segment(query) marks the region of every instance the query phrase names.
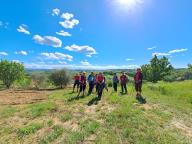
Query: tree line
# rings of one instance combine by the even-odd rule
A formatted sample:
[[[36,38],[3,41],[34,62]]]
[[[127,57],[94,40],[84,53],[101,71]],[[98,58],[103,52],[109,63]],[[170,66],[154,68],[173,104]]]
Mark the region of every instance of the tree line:
[[[11,61],[4,60],[0,60],[0,79],[5,87],[9,89],[14,83],[20,83],[18,84],[24,87],[27,85],[31,85],[32,84],[37,90],[41,87],[49,87],[46,85],[51,85],[57,87],[62,88],[66,87],[69,83],[71,79],[71,77],[69,73],[64,69],[60,70],[56,70],[52,72],[47,77],[44,72],[43,74],[37,73],[27,74],[25,70],[25,68],[23,64]],[[174,69],[170,62],[169,63],[169,59],[165,57],[159,58],[155,56],[150,60],[149,64],[142,65],[141,67],[144,79],[144,80],[155,83],[162,80],[170,82],[175,81],[192,79],[192,64],[188,64],[188,69],[182,69],[178,70]],[[103,73],[109,76],[114,72],[111,71],[107,71]],[[129,77],[132,75],[130,72]]]
[[[43,86],[46,82],[60,88],[64,88],[68,84],[70,80],[70,76],[68,74],[66,70],[57,70],[53,72],[47,77],[43,74],[38,73],[34,73],[30,75],[25,72],[25,69],[23,64],[11,61],[3,60],[0,63],[0,82],[1,80],[3,84],[8,90],[14,83],[18,83],[21,85],[28,85],[32,84],[36,89],[38,89]]]

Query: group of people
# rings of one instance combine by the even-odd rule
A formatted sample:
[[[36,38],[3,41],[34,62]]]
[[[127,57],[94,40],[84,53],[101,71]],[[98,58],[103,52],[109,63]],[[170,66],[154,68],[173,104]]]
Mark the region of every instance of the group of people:
[[[86,95],[85,94],[85,90],[86,90],[87,83],[89,84],[89,88],[88,93],[87,95],[91,95],[94,89],[95,86],[96,90],[96,91],[98,95],[98,100],[101,100],[101,98],[103,91],[104,87],[108,92],[108,89],[106,85],[106,79],[103,74],[103,73],[96,74],[96,76],[92,71],[91,74],[87,77],[89,78],[86,78],[86,74],[85,72],[81,72],[80,74],[77,73],[74,77],[74,82],[73,91],[74,93],[76,86],[77,88],[78,96],[77,94],[78,98],[82,92],[82,96]]]
[[[84,72],[80,72],[75,75],[74,78],[73,93],[75,90],[75,88],[77,88],[78,98],[82,92],[82,97],[83,95],[84,97],[87,84],[88,82],[89,87],[87,95],[89,96],[90,95],[93,93],[95,87],[98,97],[98,100],[101,100],[102,94],[104,89],[108,90],[106,82],[106,79],[103,73],[101,72],[98,74],[94,74],[92,71],[88,77],[86,77],[86,73]],[[120,82],[121,88],[121,93],[123,94],[127,94],[128,92],[127,88],[128,78],[125,73],[126,72],[122,72],[121,76],[119,78],[115,72],[112,79],[112,80],[114,91],[117,92],[118,85]],[[136,93],[136,98],[139,99],[141,98],[142,84],[143,76],[140,68],[139,67],[136,71],[134,78],[135,89],[137,94]]]

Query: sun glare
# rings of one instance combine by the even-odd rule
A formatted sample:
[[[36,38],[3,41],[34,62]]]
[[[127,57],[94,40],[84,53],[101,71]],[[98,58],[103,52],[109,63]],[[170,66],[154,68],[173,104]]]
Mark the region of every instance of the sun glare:
[[[136,7],[142,4],[143,4],[143,0],[116,0],[116,5],[120,5],[118,6],[125,9],[132,10],[136,8]]]

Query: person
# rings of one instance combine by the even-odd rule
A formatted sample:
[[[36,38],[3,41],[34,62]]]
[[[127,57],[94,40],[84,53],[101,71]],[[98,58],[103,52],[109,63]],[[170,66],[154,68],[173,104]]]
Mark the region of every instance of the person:
[[[97,91],[98,97],[98,101],[100,101],[102,96],[103,90],[105,87],[105,79],[102,73],[100,72],[97,77]]]
[[[97,82],[98,74],[96,74],[94,80],[94,81],[96,92],[97,94],[98,87],[97,83],[99,82]]]
[[[137,94],[135,95],[138,97],[142,96],[141,95],[142,89],[142,84],[143,76],[140,68],[139,67],[136,71],[134,78],[135,84],[135,89]]]
[[[78,73],[74,76],[73,80],[74,79],[73,92],[73,94],[76,86],[77,86],[77,93],[79,89],[79,83],[80,77]],[[80,73],[80,75],[81,75],[81,74]]]
[[[93,72],[92,71],[90,75],[89,75],[87,80],[89,84],[89,88],[87,96],[88,94],[89,96],[92,92],[94,88],[94,83],[95,77]]]
[[[122,75],[120,77],[121,89],[121,93],[124,94],[124,90],[126,95],[127,93],[127,85],[128,79],[124,72],[122,72]]]
[[[113,82],[113,87],[115,92],[117,92],[117,88],[119,81],[118,77],[116,73],[115,72],[112,80]]]
[[[142,90],[142,83],[143,77],[142,72],[140,68],[138,68],[134,77],[135,85],[135,89],[137,93],[136,95],[136,99],[142,104],[145,104],[147,102],[145,98],[143,98],[141,94]]]
[[[80,96],[81,92],[83,92],[82,96],[84,96],[86,87],[86,74],[84,71],[80,77],[80,91],[79,89],[78,98]]]

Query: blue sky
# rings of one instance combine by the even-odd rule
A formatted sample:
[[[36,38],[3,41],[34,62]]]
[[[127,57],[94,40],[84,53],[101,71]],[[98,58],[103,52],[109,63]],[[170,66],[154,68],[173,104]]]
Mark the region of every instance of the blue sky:
[[[14,61],[23,62],[27,68],[60,68],[64,67],[71,68],[92,68],[96,69],[127,68],[135,68],[147,63],[155,53],[158,57],[167,56],[170,60],[174,67],[186,67],[188,63],[192,63],[192,10],[192,0],[101,0],[26,0],[1,0],[0,11],[0,58]]]

